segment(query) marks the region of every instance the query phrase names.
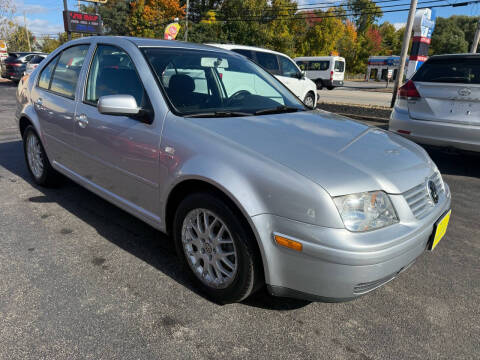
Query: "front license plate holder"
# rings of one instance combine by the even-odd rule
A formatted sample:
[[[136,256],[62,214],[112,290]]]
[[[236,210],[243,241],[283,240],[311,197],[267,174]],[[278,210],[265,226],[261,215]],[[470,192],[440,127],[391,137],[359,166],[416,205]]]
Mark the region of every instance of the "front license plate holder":
[[[444,236],[446,232],[449,222],[451,214],[451,209],[447,211],[446,211],[436,222],[430,239],[428,249],[429,251],[433,251],[437,245]]]

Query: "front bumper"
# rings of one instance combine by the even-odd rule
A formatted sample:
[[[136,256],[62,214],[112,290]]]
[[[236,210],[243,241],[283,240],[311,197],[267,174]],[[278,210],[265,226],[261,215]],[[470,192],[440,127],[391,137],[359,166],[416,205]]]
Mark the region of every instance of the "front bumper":
[[[389,130],[397,133],[417,143],[443,147],[451,147],[462,150],[480,152],[480,126],[476,125],[458,124],[444,122],[416,120],[411,119],[409,115],[408,110],[404,110],[395,108],[392,112],[389,123]],[[398,130],[410,131],[410,134],[398,133]]]
[[[450,206],[450,196],[446,196],[431,211],[428,216],[420,220],[410,218],[397,224],[381,229],[363,233],[354,233],[345,229],[327,228],[303,223],[269,214],[256,215],[252,218],[262,242],[262,250],[267,286],[272,295],[301,298],[309,300],[334,301],[343,301],[353,299],[377,288],[391,280],[411,265],[426,249],[436,221]],[[273,239],[273,233],[279,233],[302,242],[303,250],[299,252],[278,246]]]

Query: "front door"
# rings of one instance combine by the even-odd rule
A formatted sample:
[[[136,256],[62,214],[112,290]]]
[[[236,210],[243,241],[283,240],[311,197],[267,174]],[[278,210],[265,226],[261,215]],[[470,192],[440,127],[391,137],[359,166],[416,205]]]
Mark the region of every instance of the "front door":
[[[134,63],[128,54],[120,48],[109,45],[98,45],[88,73],[84,99],[77,106],[74,130],[77,153],[76,171],[89,184],[122,206],[140,212],[146,217],[155,220],[158,207],[158,162],[161,125],[157,121],[150,124],[131,117],[100,114],[97,108],[98,99],[103,96],[114,95],[132,95],[140,108],[151,110],[151,103],[138,74]]]
[[[278,56],[280,65],[280,75],[278,78],[302,101],[304,100],[303,98],[305,79],[303,78],[299,78],[300,71],[297,67],[292,61],[287,58],[283,56]]]

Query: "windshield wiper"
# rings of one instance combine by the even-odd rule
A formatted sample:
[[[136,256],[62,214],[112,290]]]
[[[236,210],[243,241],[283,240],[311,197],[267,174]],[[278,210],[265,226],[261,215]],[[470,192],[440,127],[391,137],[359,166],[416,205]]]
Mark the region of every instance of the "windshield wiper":
[[[234,117],[249,116],[253,115],[251,113],[234,111],[218,111],[214,112],[196,113],[184,115],[184,117],[189,118],[206,118],[225,117]]]
[[[303,111],[303,110],[296,107],[294,107],[282,105],[283,106],[278,106],[274,108],[264,109],[256,111],[254,114],[255,115],[273,114],[280,113],[287,113],[292,112]]]

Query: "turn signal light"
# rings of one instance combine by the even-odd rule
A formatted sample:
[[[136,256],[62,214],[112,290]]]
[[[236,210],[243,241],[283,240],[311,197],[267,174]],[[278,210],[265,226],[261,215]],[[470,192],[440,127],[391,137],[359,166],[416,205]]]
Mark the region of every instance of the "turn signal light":
[[[404,85],[399,88],[398,93],[399,98],[406,99],[416,99],[420,98],[420,95],[416,88],[414,83],[412,80],[408,80]]]
[[[303,246],[300,242],[290,239],[284,237],[279,235],[274,235],[274,238],[277,244],[281,246],[289,248],[296,251],[302,251]]]

